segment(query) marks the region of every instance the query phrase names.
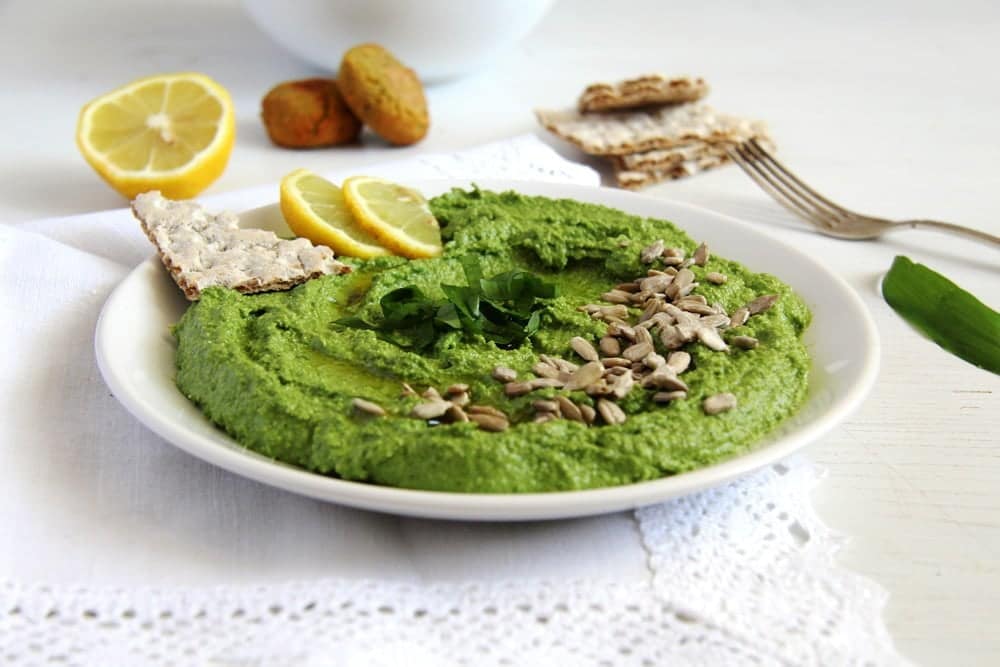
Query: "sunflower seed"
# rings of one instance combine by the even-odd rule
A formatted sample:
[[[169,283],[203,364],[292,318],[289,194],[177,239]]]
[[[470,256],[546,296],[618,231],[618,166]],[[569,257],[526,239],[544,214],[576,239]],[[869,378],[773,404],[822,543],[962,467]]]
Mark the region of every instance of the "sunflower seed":
[[[536,414],[532,421],[534,423],[545,423],[559,419],[559,415],[555,413],[551,412],[542,412]]]
[[[628,419],[626,415],[618,405],[606,399],[598,399],[597,406],[597,411],[605,422],[610,425],[615,425],[624,423]]]
[[[728,350],[728,346],[722,338],[716,329],[709,327],[700,327],[697,331],[697,336],[702,343],[714,351],[723,351]]]
[[[576,336],[570,339],[570,345],[575,353],[586,361],[591,362],[598,361],[599,355],[591,343],[579,336]]]
[[[601,294],[601,300],[614,304],[627,304],[631,303],[631,293],[620,290],[613,290]]]
[[[695,281],[695,275],[690,269],[684,268],[677,272],[677,274],[674,278],[672,284],[675,285],[679,288],[683,288],[694,283]]]
[[[687,392],[677,390],[679,391],[658,392],[653,395],[652,400],[657,403],[665,403],[677,400],[685,399],[687,396]]]
[[[596,418],[596,412],[594,408],[590,406],[585,404],[579,405],[580,412],[584,422],[589,425],[593,424]]]
[[[519,382],[509,382],[505,384],[504,389],[505,394],[509,397],[517,397],[528,393],[532,391],[533,387],[531,382],[526,382],[523,381]]]
[[[666,364],[666,359],[662,356],[654,352],[643,358],[642,363],[647,367],[651,369],[657,368]]]
[[[580,422],[584,421],[580,408],[568,398],[559,394],[556,398],[561,415],[570,420]]]
[[[506,414],[493,406],[485,405],[471,405],[465,410],[469,415],[476,414],[482,414],[491,415],[498,418],[507,420]]]
[[[622,355],[625,359],[633,362],[641,360],[644,357],[654,351],[653,344],[643,341],[634,344],[623,350]]]
[[[578,365],[561,358],[556,357],[551,360],[561,372],[561,373],[566,374],[575,372],[579,367]]]
[[[759,343],[758,339],[748,336],[744,336],[734,336],[730,339],[730,343],[739,348],[748,350],[755,349]]]
[[[560,372],[558,368],[542,361],[535,363],[532,369],[534,374],[540,377],[553,378],[557,378]]]
[[[633,305],[640,306],[644,306],[651,299],[655,297],[657,293],[648,290],[644,290],[630,295],[630,300]]]
[[[635,327],[625,325],[615,325],[614,329],[609,331],[609,335],[623,337],[630,341],[634,341],[636,337]]]
[[[385,416],[386,412],[382,407],[375,403],[361,398],[353,398],[352,403],[353,407],[357,410],[364,413],[380,417]]]
[[[565,388],[570,391],[582,389],[600,380],[604,373],[604,367],[602,363],[596,361],[594,362],[589,362],[578,369],[566,384]]]
[[[446,389],[446,393],[450,395],[457,394],[467,393],[469,390],[469,385],[465,383],[457,383],[451,385]]]
[[[492,372],[492,377],[498,381],[506,383],[515,381],[517,378],[517,372],[507,367],[501,366],[496,366]]]
[[[432,401],[436,401],[443,400],[439,392],[433,387],[428,387],[425,391],[421,393],[421,397]]]
[[[509,426],[509,421],[505,418],[498,417],[492,414],[478,413],[472,413],[467,415],[471,421],[476,423],[480,429],[493,432],[501,432],[506,430]]]
[[[674,322],[674,318],[666,312],[658,312],[650,319],[640,325],[644,328],[648,329],[657,328],[661,328]]]
[[[560,412],[560,405],[556,400],[540,399],[532,401],[532,407],[537,412]]]
[[[618,304],[610,306],[600,306],[597,311],[590,314],[593,319],[604,319],[612,317],[619,318],[628,318],[628,310],[626,305],[622,304]]]
[[[696,249],[693,255],[694,263],[699,266],[704,266],[709,258],[710,256],[709,249],[705,243],[701,243]]]
[[[663,264],[668,267],[673,267],[680,266],[684,261],[683,257],[665,256],[661,259]]]
[[[644,378],[642,382],[643,388],[652,388],[670,391],[688,391],[688,387],[685,382],[677,377],[669,367],[665,366],[655,370],[654,372]]]
[[[719,328],[727,326],[730,324],[730,318],[723,314],[713,314],[702,317],[699,321],[701,326],[704,327]]]
[[[614,287],[614,290],[623,291],[629,293],[633,293],[639,291],[639,284],[633,281],[619,284]]]
[[[614,376],[608,384],[610,394],[615,398],[619,400],[625,397],[631,390],[635,384],[635,381],[632,372]]]
[[[663,256],[668,257],[674,257],[683,259],[685,255],[683,249],[675,247],[671,247],[664,250]]]
[[[452,422],[467,422],[471,420],[464,410],[460,406],[453,403],[449,409],[446,412],[444,416]]]
[[[741,307],[732,314],[730,324],[729,326],[735,328],[744,325],[748,319],[750,314],[748,309],[744,307]]]
[[[705,413],[709,415],[715,415],[733,409],[737,406],[737,398],[731,393],[726,392],[713,395],[704,400],[702,406]]]
[[[709,272],[705,275],[705,279],[709,282],[718,285],[725,284],[728,280],[727,276],[721,273],[717,272]]]
[[[648,343],[651,345],[653,344],[653,340],[652,336],[649,331],[645,328],[636,328],[635,332],[636,334],[636,343]]]
[[[715,315],[716,313],[714,308],[706,304],[695,301],[690,301],[686,299],[682,299],[676,303],[684,311],[702,315]]]
[[[656,313],[660,311],[660,302],[653,300],[655,301],[650,301],[643,311],[638,320],[639,324],[653,317]]]
[[[696,295],[692,294],[685,297],[680,302],[675,305],[683,309],[682,303],[697,303],[707,305],[707,300],[705,296],[701,295]]]
[[[669,350],[676,350],[683,346],[684,342],[684,338],[677,327],[673,325],[667,325],[660,328],[660,340],[663,346]]]
[[[621,345],[617,338],[610,336],[603,336],[599,342],[599,347],[600,353],[607,357],[617,357],[621,351]]]
[[[687,370],[690,364],[691,360],[690,354],[684,351],[674,351],[669,354],[667,358],[666,365],[669,368],[676,374],[680,374]]]
[[[778,294],[762,295],[746,305],[749,315],[755,315],[766,311],[772,307],[774,303],[778,300],[779,296]]]
[[[452,407],[452,403],[442,400],[431,400],[426,402],[420,403],[414,406],[411,413],[412,416],[420,419],[427,420],[434,419],[443,415]]]
[[[620,357],[607,357],[602,360],[602,364],[607,368],[626,367],[630,366],[632,362],[624,358]]]
[[[663,293],[667,286],[672,282],[674,278],[668,274],[663,273],[659,273],[643,279],[639,282],[640,290],[644,292]]]
[[[663,253],[664,249],[664,241],[660,239],[649,245],[643,248],[640,254],[640,259],[642,263],[647,264],[651,263]]]
[[[466,392],[460,392],[462,393],[453,394],[449,395],[449,401],[454,405],[459,407],[463,407],[467,405],[470,401],[470,395]]]
[[[562,388],[567,382],[557,378],[537,378],[530,381],[530,387],[529,391],[533,391],[538,389],[551,388]]]

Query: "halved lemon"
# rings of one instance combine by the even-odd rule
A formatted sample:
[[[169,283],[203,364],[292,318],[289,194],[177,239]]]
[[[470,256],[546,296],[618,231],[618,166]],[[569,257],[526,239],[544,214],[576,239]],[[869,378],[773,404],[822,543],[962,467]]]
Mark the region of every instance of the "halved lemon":
[[[420,193],[402,185],[381,179],[364,176],[356,176],[344,180],[342,187],[345,201],[358,225],[365,229],[383,245],[395,254],[411,258],[422,258],[438,256],[442,251],[440,228],[436,219],[431,212],[428,203]]]
[[[91,101],[80,112],[76,135],[77,144],[86,161],[118,192],[129,198],[150,190],[160,190],[165,197],[176,199],[190,198],[200,193],[222,174],[232,150],[235,132],[233,105],[228,91],[209,77],[196,73],[178,73],[153,76],[137,80]]]
[[[306,169],[298,169],[285,176],[280,183],[280,207],[286,222],[291,230],[297,235],[308,239],[314,243],[329,246],[338,254],[362,258],[369,258],[391,254],[389,250],[357,223],[347,206],[340,188]]]

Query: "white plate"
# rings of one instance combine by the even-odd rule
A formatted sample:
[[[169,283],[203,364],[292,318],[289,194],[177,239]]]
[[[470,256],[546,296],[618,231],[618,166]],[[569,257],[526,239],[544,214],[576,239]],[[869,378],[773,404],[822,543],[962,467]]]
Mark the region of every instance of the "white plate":
[[[174,386],[175,345],[169,330],[189,305],[155,256],[140,265],[116,288],[103,308],[96,332],[96,351],[99,367],[112,392],[134,416],[163,438],[199,458],[246,477],[307,496],[361,508],[412,516],[473,520],[517,520],[562,518],[604,513],[649,504],[717,485],[779,460],[827,433],[863,400],[877,375],[879,349],[876,328],[859,298],[839,277],[792,247],[774,239],[749,224],[697,207],[617,190],[563,184],[478,181],[481,188],[495,190],[513,189],[528,194],[570,198],[607,205],[635,214],[672,220],[719,255],[740,261],[753,270],[771,272],[792,286],[813,310],[814,320],[804,336],[813,361],[808,401],[799,412],[748,453],[696,471],[632,485],[581,491],[528,494],[461,494],[410,490],[346,481],[309,472],[265,458],[241,446],[207,420]],[[469,184],[447,180],[409,183],[429,196]]]

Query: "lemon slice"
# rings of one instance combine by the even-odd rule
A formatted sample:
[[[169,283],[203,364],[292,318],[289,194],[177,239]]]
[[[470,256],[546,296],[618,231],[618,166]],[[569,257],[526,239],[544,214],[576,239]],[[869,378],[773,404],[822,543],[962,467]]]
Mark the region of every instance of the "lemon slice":
[[[340,188],[323,178],[305,169],[298,169],[285,176],[280,183],[280,208],[287,224],[294,233],[315,243],[328,246],[338,254],[362,258],[370,258],[390,254],[388,249],[379,244],[378,240],[357,224],[346,204]]]
[[[194,73],[178,73],[161,75],[140,79],[95,99],[83,107],[79,116],[76,134],[77,144],[86,161],[118,192],[129,198],[150,190],[160,190],[165,197],[176,199],[190,198],[204,190],[223,172],[233,147],[234,135],[234,112],[230,95],[222,86],[205,75]]]
[[[345,202],[359,225],[368,231],[384,246],[396,254],[411,258],[422,258],[438,256],[443,251],[439,225],[422,195],[413,189],[385,180],[363,176],[355,176],[345,180],[342,185]]]

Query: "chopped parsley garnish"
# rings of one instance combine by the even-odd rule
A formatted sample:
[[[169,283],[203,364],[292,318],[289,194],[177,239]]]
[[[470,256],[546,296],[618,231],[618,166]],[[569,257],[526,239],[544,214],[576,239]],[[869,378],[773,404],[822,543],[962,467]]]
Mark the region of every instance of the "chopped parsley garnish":
[[[358,317],[343,318],[335,323],[345,326],[373,330],[383,339],[403,347],[421,350],[431,347],[441,335],[460,330],[468,336],[481,336],[504,348],[516,347],[537,332],[541,323],[541,315],[546,306],[542,301],[557,296],[556,286],[527,271],[515,270],[484,278],[477,260],[472,255],[461,259],[467,285],[440,284],[445,300],[430,299],[416,286],[402,287],[387,293],[380,300],[382,319],[376,323],[369,323]]]

